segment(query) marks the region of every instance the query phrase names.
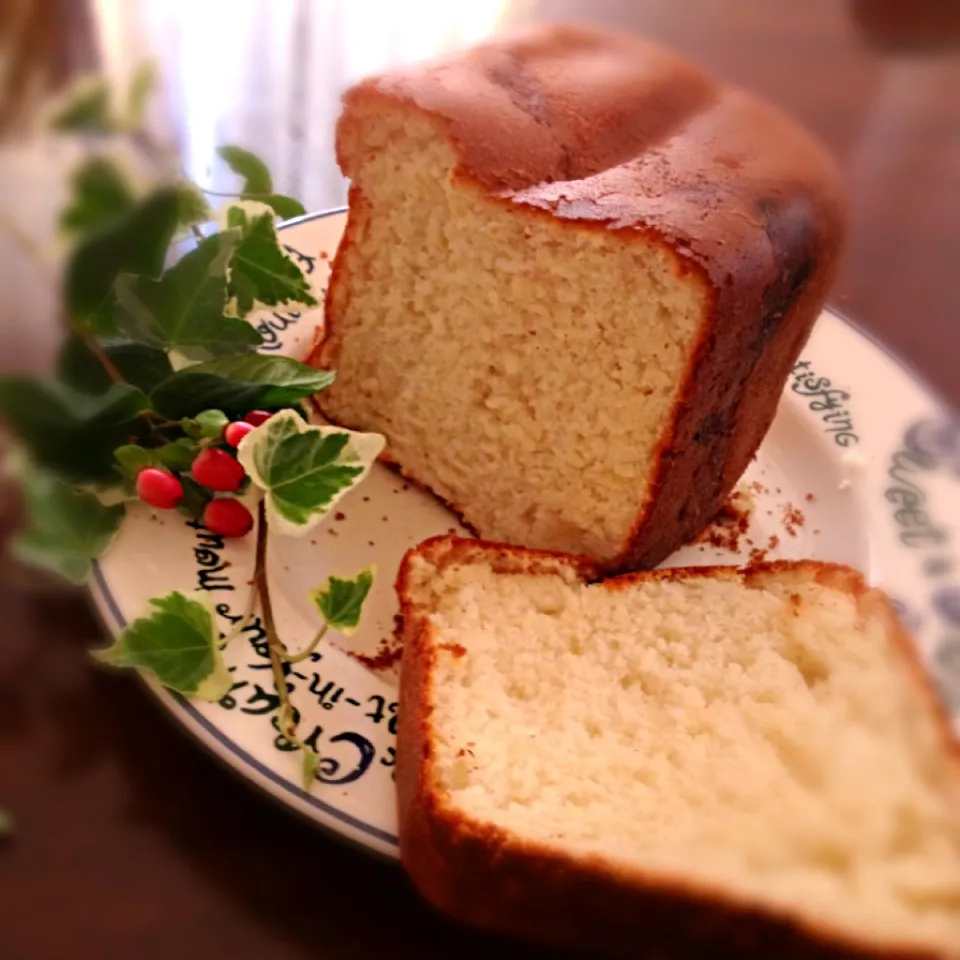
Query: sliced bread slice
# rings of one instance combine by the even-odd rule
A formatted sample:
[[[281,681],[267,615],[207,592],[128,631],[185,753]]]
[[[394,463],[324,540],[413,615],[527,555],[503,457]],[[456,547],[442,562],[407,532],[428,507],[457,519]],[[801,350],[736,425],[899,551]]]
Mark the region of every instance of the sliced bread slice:
[[[429,541],[405,557],[398,580],[405,643],[401,679],[397,772],[402,862],[422,895],[446,913],[481,927],[555,945],[633,956],[960,958],[960,755],[944,713],[885,597],[849,568],[814,562],[777,563],[748,569],[696,568],[629,575],[598,582],[588,561],[447,537]]]

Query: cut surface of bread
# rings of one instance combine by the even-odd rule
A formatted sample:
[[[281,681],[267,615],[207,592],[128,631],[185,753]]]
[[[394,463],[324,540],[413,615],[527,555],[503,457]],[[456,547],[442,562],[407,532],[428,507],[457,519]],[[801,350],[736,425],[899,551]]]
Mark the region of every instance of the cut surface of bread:
[[[751,569],[702,568],[631,575],[588,584],[597,571],[585,562],[453,538],[439,538],[408,555],[397,582],[405,621],[397,773],[402,861],[417,886],[436,906],[470,923],[547,942],[639,956],[651,948],[688,956],[724,955],[948,958],[960,956],[960,762],[949,726],[884,596],[847,568],[811,562],[779,563]]]
[[[840,253],[843,217],[837,173],[815,142],[776,112],[739,91],[722,87],[675,57],[639,40],[578,28],[546,27],[523,37],[494,41],[444,61],[365,81],[347,93],[337,133],[338,158],[351,183],[348,223],[331,272],[324,333],[311,362],[337,371],[337,382],[317,399],[332,421],[386,435],[388,459],[451,504],[484,538],[592,556],[610,569],[654,565],[706,525],[740,476],[770,425],[786,377],[823,303]]]

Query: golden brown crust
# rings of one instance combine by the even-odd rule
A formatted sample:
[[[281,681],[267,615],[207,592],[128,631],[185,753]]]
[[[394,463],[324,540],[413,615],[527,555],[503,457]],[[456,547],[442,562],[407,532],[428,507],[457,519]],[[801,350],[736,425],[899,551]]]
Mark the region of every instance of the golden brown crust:
[[[338,366],[339,326],[349,304],[348,251],[361,237],[371,211],[355,181],[373,147],[362,140],[364,114],[385,105],[426,114],[442,125],[460,160],[454,175],[465,188],[481,190],[490,201],[557,226],[615,233],[625,242],[656,243],[668,252],[677,270],[700,280],[709,306],[681,390],[673,422],[666,429],[649,495],[610,570],[653,567],[705,527],[750,461],[773,420],[783,385],[824,303],[838,264],[845,228],[845,212],[838,172],[818,144],[794,123],[742,91],[717,84],[689,64],[641,40],[577,27],[553,26],[485,44],[432,65],[421,65],[364,81],[347,92],[337,135],[338,159],[345,173],[354,178],[344,239],[334,261],[326,309],[325,337],[310,361],[329,370]]]
[[[574,858],[467,817],[450,806],[435,787],[431,749],[431,674],[437,652],[425,611],[418,608],[408,588],[412,565],[421,559],[441,570],[452,563],[488,563],[495,569],[521,573],[527,563],[540,570],[561,566],[593,580],[594,566],[579,559],[442,536],[407,554],[396,582],[404,621],[400,632],[404,644],[398,729],[397,781],[401,861],[423,896],[440,910],[471,925],[550,945],[617,956],[692,958],[715,956],[825,960],[948,960],[945,956],[902,948],[879,949],[845,940],[829,929],[763,910],[722,891],[613,864],[601,857]],[[889,619],[891,634],[928,698],[937,701],[907,636],[883,593],[868,586],[860,574],[846,566],[809,561],[780,561],[744,569],[699,567],[624,575],[604,582],[613,590],[640,580],[698,576],[742,578],[746,584],[759,587],[785,570],[854,595],[865,614],[879,611]],[[960,764],[960,753],[944,711],[939,710],[944,738]]]
[[[397,584],[398,593],[403,597],[407,591],[407,579],[410,563],[415,556],[426,562],[440,574],[450,566],[477,563],[488,565],[495,573],[521,573],[533,575],[557,573],[587,582],[599,579],[602,570],[591,558],[506,545],[478,539],[466,538],[445,534],[430,538],[408,552],[401,566]]]
[[[463,160],[458,172],[483,185],[488,192],[508,195],[547,183],[580,181],[625,163],[670,137],[688,116],[708,106],[717,96],[717,86],[699,70],[661,49],[633,38],[580,27],[553,25],[486,42],[441,60],[367,79],[348,90],[344,98],[345,114],[338,131],[337,154],[340,165],[349,176],[360,159],[351,140],[350,117],[352,107],[401,102],[441,119]]]

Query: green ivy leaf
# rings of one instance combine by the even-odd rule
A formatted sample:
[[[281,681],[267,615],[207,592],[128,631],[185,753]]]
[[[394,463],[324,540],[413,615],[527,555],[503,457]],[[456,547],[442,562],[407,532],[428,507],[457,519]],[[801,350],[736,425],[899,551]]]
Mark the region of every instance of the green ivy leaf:
[[[104,226],[85,236],[77,245],[66,266],[64,285],[65,304],[70,315],[75,321],[86,322],[99,332],[110,334],[115,333],[109,301],[115,279],[123,272],[155,277],[161,273],[168,248],[177,228],[179,215],[179,194],[174,187],[161,187],[139,200],[127,211]]]
[[[229,293],[235,298],[239,315],[244,316],[258,303],[271,306],[292,302],[309,306],[317,303],[301,270],[280,246],[272,216],[265,213],[250,220],[243,237],[231,260],[230,266]]]
[[[229,229],[238,229],[245,233],[249,226],[249,222],[246,210],[239,206],[232,205],[227,210],[227,225]]]
[[[94,156],[85,160],[71,175],[72,199],[70,205],[60,215],[60,228],[68,232],[81,233],[100,228],[131,208],[135,202],[135,194],[122,170],[113,162],[103,157]]]
[[[354,579],[343,579],[331,576],[325,583],[310,592],[310,598],[329,627],[349,637],[355,634],[359,625],[363,605],[369,593],[373,583],[375,568],[371,566],[362,571]]]
[[[295,403],[324,389],[333,382],[334,376],[330,371],[319,371],[292,358],[252,354],[234,357],[226,357],[193,365],[176,372],[155,388],[150,397],[157,411],[171,418],[194,417],[202,410],[219,409],[230,416],[243,416],[251,410],[260,409],[272,410]]]
[[[138,431],[137,415],[151,407],[148,398],[142,391],[128,384],[116,383],[99,395],[81,393],[59,382],[18,376],[0,379],[0,415],[20,438],[37,464],[63,475],[65,479],[80,482],[115,480],[113,451]]]
[[[218,645],[219,636],[209,598],[199,591],[190,595],[175,591],[163,597],[150,599],[149,604],[152,609],[144,616],[133,621],[121,634],[112,646],[95,654],[100,661],[117,667],[133,667],[151,672],[165,686],[182,694],[210,701],[219,700],[232,686],[232,678],[223,661]]]
[[[165,350],[133,341],[114,339],[102,339],[100,343],[101,348],[124,380],[148,393],[159,383],[174,372]],[[72,333],[62,344],[58,358],[57,377],[69,386],[82,392],[100,394],[108,390],[114,382],[82,337]]]
[[[188,472],[200,449],[192,438],[184,437],[151,449],[136,445],[125,445],[117,448],[114,452],[114,457],[125,476],[133,479],[146,467],[159,466],[176,473]]]
[[[201,348],[207,356],[251,352],[262,340],[262,336],[249,324],[242,320],[224,316],[226,301],[226,267],[239,238],[233,231],[212,235],[185,255],[158,280],[125,274],[118,278],[115,285],[119,305],[117,322],[123,334],[152,346],[167,349]]]
[[[170,470],[177,473],[189,471],[199,451],[195,442],[189,438],[180,438],[176,441],[161,446],[153,450],[153,455],[160,464]]]
[[[212,211],[204,196],[193,184],[183,183],[176,186],[178,197],[178,219],[181,226],[189,227],[212,220],[214,216]]]
[[[271,207],[280,218],[286,220],[305,215],[307,210],[300,202],[293,198],[279,194],[272,194],[257,199]]]
[[[356,433],[332,427],[309,425],[292,410],[283,410],[244,437],[239,446],[237,456],[253,483],[264,491],[268,521],[273,529],[282,534],[302,536],[318,524],[342,496],[363,479],[385,445],[384,438],[376,434]]]
[[[12,541],[13,554],[25,562],[54,572],[75,584],[82,584],[89,576],[93,561],[106,550],[120,526],[125,513],[124,505],[105,506],[93,493],[82,491],[43,471],[31,469],[22,480],[28,520],[27,528]]]
[[[184,495],[178,508],[183,513],[199,520],[202,516],[205,507],[213,498],[212,493],[192,479],[187,473],[179,478],[184,491]]]
[[[268,168],[262,160],[250,151],[237,146],[226,145],[218,148],[217,153],[228,165],[233,172],[244,178],[245,182],[241,192],[245,194],[260,195],[265,196],[271,194],[273,190],[271,176]]]
[[[272,180],[268,167],[259,157],[247,150],[234,146],[225,146],[218,149],[217,154],[227,162],[232,171],[244,178],[244,184],[238,196],[242,199],[255,200],[271,207],[280,218],[288,219],[304,215],[306,211],[302,204],[294,198],[273,192]],[[241,218],[233,213],[231,209],[228,213],[228,219],[232,214],[238,222],[229,225],[240,225]]]
[[[151,451],[138,445],[128,444],[117,448],[114,452],[114,457],[118,465],[124,474],[132,479],[136,477],[142,470],[154,465],[156,461]]]
[[[302,784],[305,791],[310,792],[320,766],[320,757],[318,753],[308,747],[305,746],[301,748],[302,758]]]
[[[181,427],[188,436],[197,439],[207,438],[214,439],[219,438],[231,420],[222,411],[213,409],[201,411],[193,418],[182,418]]]
[[[116,322],[116,299],[111,290],[100,304],[85,315],[82,320],[77,321],[74,327],[83,327],[100,339],[121,339]]]
[[[146,118],[147,105],[156,81],[157,71],[156,63],[152,61],[146,61],[139,66],[133,76],[128,90],[125,114],[125,121],[130,128],[136,129],[142,126]]]
[[[116,131],[116,122],[112,116],[108,81],[103,77],[83,78],[71,88],[59,104],[55,106],[48,120],[49,128],[54,131],[104,135]]]

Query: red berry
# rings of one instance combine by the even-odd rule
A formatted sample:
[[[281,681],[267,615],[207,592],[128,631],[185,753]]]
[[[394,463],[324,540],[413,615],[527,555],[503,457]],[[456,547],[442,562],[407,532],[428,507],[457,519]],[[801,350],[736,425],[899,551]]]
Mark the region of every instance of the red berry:
[[[259,410],[254,410],[245,415],[246,416],[242,419],[256,428],[271,418],[273,414],[267,411]]]
[[[251,529],[254,522],[252,514],[240,501],[232,498],[218,498],[210,501],[204,509],[203,522],[210,532],[229,538],[245,536]]]
[[[184,491],[179,479],[167,470],[153,467],[142,469],[137,475],[136,482],[136,492],[138,497],[147,504],[160,509],[172,509],[178,506],[184,496]]]
[[[255,425],[245,421],[237,421],[227,425],[224,432],[224,440],[231,446],[235,448],[239,446],[241,440],[249,433],[255,429]]]
[[[217,448],[209,448],[202,451],[194,460],[191,471],[194,481],[211,490],[222,492],[234,492],[240,487],[245,477],[245,471],[236,459],[227,451]]]

